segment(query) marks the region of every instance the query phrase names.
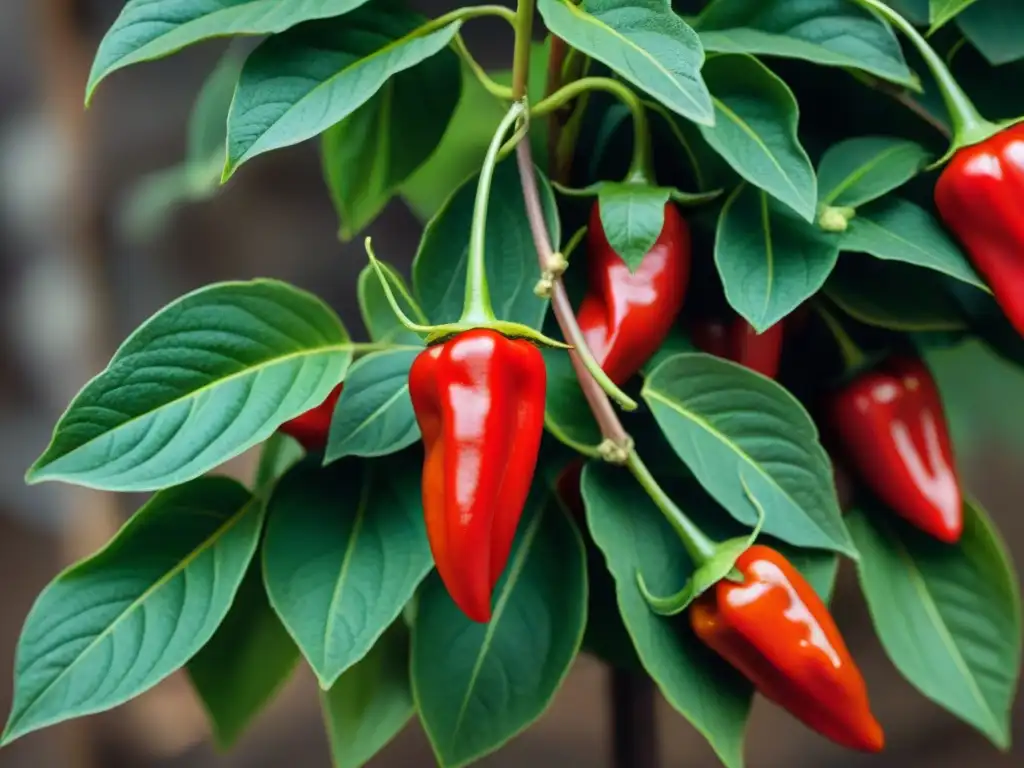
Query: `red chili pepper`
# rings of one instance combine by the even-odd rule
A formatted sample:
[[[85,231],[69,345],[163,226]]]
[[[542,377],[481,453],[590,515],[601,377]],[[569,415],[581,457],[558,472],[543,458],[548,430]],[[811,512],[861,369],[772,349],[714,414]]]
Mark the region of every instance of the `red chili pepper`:
[[[692,629],[703,642],[747,677],[765,697],[781,706],[811,728],[843,746],[870,752],[881,751],[885,734],[871,712],[865,683],[825,605],[800,573],[776,550],[757,544],[742,554],[735,565],[743,578],[742,584],[724,578],[691,605],[689,616]]]
[[[600,220],[599,204],[595,202],[592,208],[588,230],[588,269],[589,289],[576,315],[588,346],[602,368],[614,383],[622,384],[637,372],[657,350],[668,334],[683,304],[689,279],[691,252],[689,228],[674,204],[666,203],[663,228],[656,242],[633,274],[609,243]]]
[[[960,149],[942,172],[935,189],[935,202],[943,220],[964,245],[973,263],[986,279],[1004,313],[1020,334],[1024,335],[1024,124],[1017,124],[983,141]]]
[[[778,372],[781,357],[783,334],[783,322],[779,321],[760,334],[742,316],[736,316],[727,328],[723,322],[716,320],[711,320],[695,324],[692,333],[692,340],[699,349],[707,353],[736,362],[769,378],[775,378]]]
[[[437,570],[453,600],[470,619],[484,623],[490,619],[492,591],[505,567],[534,473],[543,429],[547,371],[541,352],[528,341],[510,339],[492,330],[482,328],[463,332],[443,343],[429,347],[415,359],[409,375],[410,395],[426,450],[422,482],[422,495],[428,536]]]
[[[830,425],[853,468],[877,495],[896,512],[922,530],[947,543],[957,542],[963,529],[962,501],[952,449],[939,392],[928,370],[921,361],[913,358],[900,357],[890,359],[880,367],[862,374],[830,397],[827,404]]]
[[[335,408],[343,388],[343,384],[338,384],[328,395],[322,403],[280,426],[279,431],[292,437],[302,445],[305,450],[310,452],[323,450],[327,443],[330,426]]]

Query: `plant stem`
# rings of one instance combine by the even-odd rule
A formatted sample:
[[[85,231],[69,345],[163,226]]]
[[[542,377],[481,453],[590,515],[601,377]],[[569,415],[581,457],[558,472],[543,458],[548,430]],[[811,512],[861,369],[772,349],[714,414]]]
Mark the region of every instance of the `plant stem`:
[[[566,56],[567,46],[563,38],[552,35],[547,68],[547,76],[545,88],[545,97],[549,96],[558,90],[561,85],[563,64]],[[561,117],[558,112],[553,112],[549,115],[548,128],[548,171],[550,175],[557,164],[557,154],[562,123]]]
[[[506,134],[518,120],[526,114],[526,104],[522,101],[515,101],[499,124],[486,153],[479,177],[474,207],[468,257],[464,308],[459,323],[491,324],[496,320],[491,303],[487,284],[485,262],[485,245],[487,212],[491,186],[498,155]]]
[[[869,87],[889,96],[904,106],[926,122],[948,140],[952,139],[952,134],[948,126],[929,111],[911,95],[901,88],[875,77],[858,72],[855,76]]]
[[[512,80],[512,88],[513,98],[518,100],[525,98],[527,94],[534,13],[535,9],[535,0],[519,0],[515,14],[515,41]]]
[[[457,53],[483,87],[492,95],[501,100],[506,101],[513,99],[512,89],[493,80],[482,66],[476,60],[466,46],[462,34],[455,34],[452,45]]]
[[[987,138],[998,130],[997,126],[983,118],[940,56],[910,22],[879,0],[852,0],[857,4],[878,14],[902,32],[911,42],[921,55],[936,81],[952,123],[954,148],[974,144]]]
[[[838,346],[847,371],[852,371],[864,365],[867,358],[843,327],[839,320],[827,308],[822,301],[818,300],[812,305],[831,332]]]
[[[609,93],[620,99],[629,109],[633,118],[634,128],[634,138],[633,153],[627,179],[633,181],[650,181],[653,177],[651,158],[650,136],[645,108],[639,97],[628,87],[614,79],[602,77],[586,77],[567,84],[554,93],[536,104],[531,110],[531,117],[541,117],[556,111],[565,104],[590,91],[601,90]]]
[[[587,368],[580,356],[580,350],[587,350],[585,354],[590,354],[562,281],[558,279],[554,281],[551,298],[552,309],[564,337],[574,348],[569,354],[581,388],[604,438],[618,445],[628,445],[629,438],[604,390]],[[539,195],[530,145],[530,141],[522,141],[517,148],[517,159],[528,220],[542,271],[548,270],[554,253],[549,237]]]
[[[627,465],[633,475],[654,502],[676,532],[694,563],[695,567],[699,567],[714,555],[716,548],[715,542],[708,538],[678,507],[661,487],[635,451],[631,451]]]

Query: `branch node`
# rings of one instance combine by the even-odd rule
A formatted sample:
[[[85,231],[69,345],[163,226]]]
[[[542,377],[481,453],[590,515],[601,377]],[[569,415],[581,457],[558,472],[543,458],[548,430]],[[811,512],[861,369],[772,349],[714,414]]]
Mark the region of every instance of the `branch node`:
[[[634,440],[628,435],[618,441],[607,438],[602,441],[598,447],[598,453],[603,460],[609,463],[619,465],[625,465],[628,461],[634,447]]]

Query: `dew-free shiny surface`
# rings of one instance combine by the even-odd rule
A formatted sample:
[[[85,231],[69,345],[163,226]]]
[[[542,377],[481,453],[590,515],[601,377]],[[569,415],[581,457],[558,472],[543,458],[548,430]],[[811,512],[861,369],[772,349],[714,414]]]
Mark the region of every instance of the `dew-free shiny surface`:
[[[595,201],[591,212],[587,236],[587,262],[589,289],[577,313],[577,318],[589,348],[604,371],[614,383],[621,385],[639,370],[661,345],[682,308],[690,273],[691,246],[688,226],[673,203],[666,204],[663,228],[656,242],[633,274],[609,244],[600,219],[599,206]]]
[[[425,350],[415,359],[409,375],[410,394],[426,451],[422,482],[422,493],[427,533],[439,575],[455,603],[472,620],[484,622],[490,620],[492,592],[505,567],[534,473],[543,429],[547,371],[540,351],[528,341],[509,339],[492,330],[476,328]]]
[[[947,543],[959,541],[963,526],[962,500],[949,434],[939,392],[929,371],[921,361],[911,358],[893,358],[877,369],[863,373],[830,400],[830,421],[847,459],[876,495],[891,508],[918,528]]]
[[[942,172],[935,189],[935,201],[943,220],[964,245],[973,264],[985,278],[1002,310],[1018,332],[1024,335],[1024,124],[1017,124],[980,143],[960,149]]]
[[[883,731],[871,712],[865,684],[826,606],[798,571],[780,553],[768,547],[755,544],[738,559],[736,567],[743,577],[742,584],[723,579],[690,606],[690,625],[701,640],[749,679],[765,697],[781,706],[811,728],[845,747],[877,753],[884,745]]]

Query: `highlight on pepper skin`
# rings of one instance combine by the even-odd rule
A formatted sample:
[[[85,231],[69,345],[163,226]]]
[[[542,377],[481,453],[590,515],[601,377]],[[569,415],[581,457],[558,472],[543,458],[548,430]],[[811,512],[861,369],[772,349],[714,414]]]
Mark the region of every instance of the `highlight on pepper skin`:
[[[506,566],[534,474],[543,430],[546,389],[546,366],[540,350],[529,341],[510,339],[490,329],[469,330],[419,353],[409,373],[410,395],[425,447],[422,492],[427,534],[438,572],[454,602],[474,622],[490,621],[493,591]]]
[[[919,529],[948,544],[957,543],[963,531],[963,501],[950,437],[938,388],[926,366],[918,359],[894,356],[875,369],[863,373],[830,397],[828,406],[830,424],[851,467],[880,499],[894,511]]]
[[[878,753],[884,746],[884,732],[870,709],[866,686],[829,611],[807,581],[782,554],[764,545],[753,545],[735,562],[743,579],[742,584],[724,579],[698,598],[689,609],[690,626],[698,638],[749,679],[761,694],[780,706],[809,727],[846,748]]]
[[[587,238],[588,291],[577,312],[577,319],[588,346],[598,364],[616,385],[622,385],[640,369],[662,344],[683,306],[690,275],[691,245],[689,226],[673,202],[665,204],[663,229],[655,243],[632,274],[621,256],[610,246],[601,222],[599,205],[596,201],[591,209]]]

